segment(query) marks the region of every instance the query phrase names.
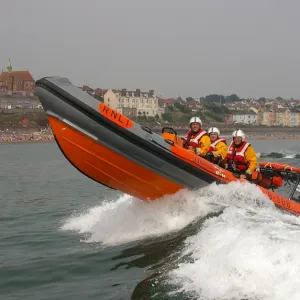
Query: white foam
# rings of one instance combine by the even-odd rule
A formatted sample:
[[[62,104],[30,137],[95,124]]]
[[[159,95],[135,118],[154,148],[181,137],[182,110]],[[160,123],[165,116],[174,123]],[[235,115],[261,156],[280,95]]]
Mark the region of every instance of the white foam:
[[[300,280],[300,219],[294,216],[286,214],[276,209],[273,203],[256,187],[248,183],[234,183],[220,186],[213,184],[196,192],[182,191],[172,196],[167,196],[162,199],[147,203],[126,195],[115,201],[102,203],[98,206],[70,217],[62,227],[62,230],[69,230],[89,235],[83,242],[99,242],[105,245],[116,245],[150,237],[159,236],[182,229],[193,221],[205,216],[209,213],[224,210],[220,215],[206,220],[198,233],[186,239],[183,251],[178,254],[178,265],[169,272],[168,283],[175,283],[176,289],[195,294],[198,299],[253,299],[276,300],[283,299],[296,300],[300,299],[300,292],[299,288]]]
[[[280,150],[279,153],[281,153],[283,156],[283,158],[290,159],[296,158],[295,157],[297,153],[298,152],[294,152],[290,150],[284,149],[282,150]]]
[[[179,230],[183,228],[196,219],[218,209],[217,207],[207,204],[207,197],[196,192],[183,190],[174,195],[165,197],[155,201],[145,202],[126,195],[113,202],[106,202],[89,210],[70,217],[60,229],[65,230],[74,231],[88,234],[87,242],[100,242],[106,245],[114,245],[124,243],[155,236],[159,236]]]
[[[249,184],[245,184],[242,189],[238,189],[236,184],[231,184],[226,187],[226,192],[220,191],[223,195],[223,200],[228,206],[220,216],[206,220],[201,231],[187,239],[185,248],[180,257],[178,267],[170,272],[170,281],[176,284],[176,286],[188,293],[193,293],[202,299],[255,299],[273,300],[286,299],[300,299],[300,292],[299,288],[300,280],[300,219],[294,216],[284,214],[275,208],[271,201],[266,200],[258,189]],[[185,256],[189,256],[189,261],[186,260]]]
[[[294,158],[296,154],[287,154],[287,155],[282,158],[285,158],[290,159]]]

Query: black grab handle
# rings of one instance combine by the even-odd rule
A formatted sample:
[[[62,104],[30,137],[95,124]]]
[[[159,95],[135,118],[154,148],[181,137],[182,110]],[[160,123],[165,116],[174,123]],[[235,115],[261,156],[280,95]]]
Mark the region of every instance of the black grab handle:
[[[144,126],[146,125],[140,127],[142,128],[142,129],[151,134],[153,133],[151,128],[148,126]]]
[[[169,133],[175,133],[173,134],[177,135],[177,132],[171,127],[163,127],[162,129],[162,133],[164,133],[166,131],[172,131]]]

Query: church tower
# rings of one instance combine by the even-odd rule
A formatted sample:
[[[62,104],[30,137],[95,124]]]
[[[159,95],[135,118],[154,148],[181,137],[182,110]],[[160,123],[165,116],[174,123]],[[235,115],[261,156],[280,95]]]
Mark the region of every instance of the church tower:
[[[8,62],[7,69],[10,74],[12,71],[12,67],[10,59],[10,57]]]
[[[7,66],[8,74],[7,83],[8,89],[7,91],[8,95],[12,95],[13,91],[13,84],[14,78],[11,73],[12,73],[12,67],[11,62],[9,57],[8,65]]]

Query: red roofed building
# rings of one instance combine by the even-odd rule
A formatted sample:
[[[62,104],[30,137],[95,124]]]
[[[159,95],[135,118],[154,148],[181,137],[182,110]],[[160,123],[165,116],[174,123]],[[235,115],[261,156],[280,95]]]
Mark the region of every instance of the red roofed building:
[[[95,91],[95,95],[98,96],[102,97],[103,98],[105,94],[105,93],[109,90],[105,89],[96,88]]]
[[[190,110],[191,108],[191,111],[195,112],[203,109],[203,105],[201,105],[198,101],[192,100],[190,102],[189,100],[186,104],[186,108],[187,106]]]
[[[159,104],[161,107],[174,106],[175,101],[176,100],[172,98],[170,99],[159,99]]]
[[[35,90],[35,81],[29,71],[14,71],[12,70],[12,66],[10,60],[7,66],[7,72],[2,72],[0,75],[0,92],[9,94],[16,93],[20,93],[24,95],[33,95]]]

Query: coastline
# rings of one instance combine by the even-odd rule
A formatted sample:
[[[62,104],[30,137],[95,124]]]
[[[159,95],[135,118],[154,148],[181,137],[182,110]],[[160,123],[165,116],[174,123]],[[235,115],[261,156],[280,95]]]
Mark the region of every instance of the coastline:
[[[1,131],[0,136],[0,144],[4,144],[29,143],[40,143],[53,142],[55,141],[54,136],[50,128],[47,128],[39,131],[27,132],[17,131],[12,131],[4,130],[6,131]]]
[[[289,135],[283,134],[279,133],[281,134],[266,135],[252,134],[247,135],[246,133],[246,139],[249,140],[278,140],[295,139],[300,139],[300,135]],[[224,135],[223,138],[230,139],[231,137],[231,135]]]
[[[54,137],[53,139],[45,140],[47,139],[43,140],[6,140],[4,141],[0,140],[0,145],[11,144],[31,144],[35,143],[33,144],[42,143],[54,143],[55,141]]]
[[[28,143],[54,143],[55,141],[53,134],[49,134],[47,131],[47,134],[39,133],[37,135],[21,134],[23,133],[18,134],[4,135],[0,136],[0,144],[16,144],[23,143],[21,144]],[[277,140],[296,139],[300,139],[300,134],[295,134],[293,135],[280,132],[281,133],[274,133],[271,135],[263,134],[257,133],[246,134],[247,140]],[[221,136],[223,138],[227,139],[231,139],[231,134],[228,133]],[[179,134],[180,136],[184,136],[186,134]],[[161,132],[155,132],[159,134]]]

